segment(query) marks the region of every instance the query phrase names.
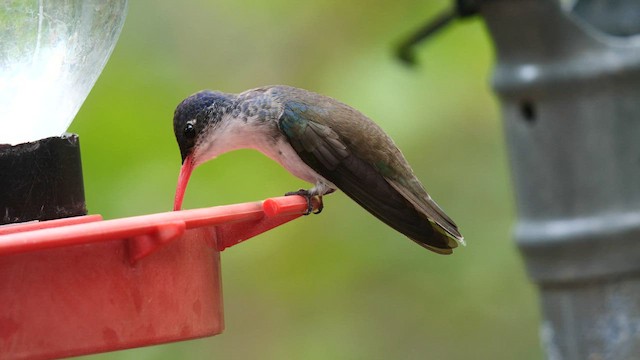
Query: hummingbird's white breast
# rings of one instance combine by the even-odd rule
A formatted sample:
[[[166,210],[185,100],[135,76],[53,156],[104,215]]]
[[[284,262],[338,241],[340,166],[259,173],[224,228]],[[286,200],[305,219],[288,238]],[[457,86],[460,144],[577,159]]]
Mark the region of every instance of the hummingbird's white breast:
[[[215,130],[211,131],[212,137],[205,137],[208,143],[199,145],[196,151],[196,166],[231,151],[242,149],[255,149],[277,162],[293,175],[316,186],[317,193],[323,193],[330,189],[337,189],[334,185],[316,172],[303,162],[286,138],[278,129],[275,120],[263,121],[253,118],[245,120],[226,116],[215,126]]]

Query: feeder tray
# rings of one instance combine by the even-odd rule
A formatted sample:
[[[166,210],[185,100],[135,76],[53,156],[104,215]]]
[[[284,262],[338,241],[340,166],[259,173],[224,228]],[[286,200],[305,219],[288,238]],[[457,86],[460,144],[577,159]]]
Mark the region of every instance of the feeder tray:
[[[36,359],[55,358],[102,352],[216,335],[224,329],[221,289],[220,251],[301,216],[307,209],[306,200],[298,195],[268,199],[264,201],[148,215],[104,221],[100,215],[89,215],[55,220],[0,226],[0,304],[0,359]]]

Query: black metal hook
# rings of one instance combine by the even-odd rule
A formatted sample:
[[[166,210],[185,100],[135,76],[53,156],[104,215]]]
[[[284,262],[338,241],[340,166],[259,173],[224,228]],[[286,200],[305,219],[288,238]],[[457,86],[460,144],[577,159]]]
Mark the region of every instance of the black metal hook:
[[[481,0],[456,0],[455,8],[445,11],[435,18],[431,20],[424,26],[416,31],[398,46],[396,52],[397,57],[406,64],[412,66],[416,64],[414,49],[416,45],[443,29],[453,20],[457,18],[465,18],[477,14]]]

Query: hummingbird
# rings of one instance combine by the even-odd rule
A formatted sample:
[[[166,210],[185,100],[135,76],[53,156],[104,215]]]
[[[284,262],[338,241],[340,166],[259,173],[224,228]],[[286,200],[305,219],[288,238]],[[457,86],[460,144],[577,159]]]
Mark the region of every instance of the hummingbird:
[[[173,210],[180,210],[188,180],[194,168],[227,152],[246,148],[258,150],[281,165],[293,175],[314,185],[311,189],[290,192],[284,195],[300,195],[306,198],[308,206],[307,215],[313,210],[312,198],[319,200],[318,214],[322,209],[322,196],[340,190],[377,218],[425,248],[440,254],[450,254],[459,243],[464,245],[464,240],[455,223],[436,203],[427,192],[394,142],[379,126],[359,111],[332,98],[294,87],[278,85],[257,88],[236,94],[204,90],[189,96],[178,105],[174,113],[173,126],[182,161]]]

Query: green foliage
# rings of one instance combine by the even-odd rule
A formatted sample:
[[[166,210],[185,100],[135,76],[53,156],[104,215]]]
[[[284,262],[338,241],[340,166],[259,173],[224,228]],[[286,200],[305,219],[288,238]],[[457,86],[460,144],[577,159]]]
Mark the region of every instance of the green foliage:
[[[115,218],[170,210],[181,159],[172,132],[173,108],[186,96],[204,88],[233,92],[268,84],[289,84],[332,96],[361,110],[391,134],[437,202],[456,220],[469,245],[446,257],[428,252],[381,223],[340,193],[325,197],[325,211],[319,216],[307,216],[222,253],[226,331],[212,338],[99,355],[99,359],[528,359],[541,358],[537,333],[538,318],[534,288],[529,283],[510,234],[514,211],[498,107],[488,84],[493,54],[481,20],[461,21],[419,47],[419,67],[409,70],[393,58],[393,45],[448,4],[444,1],[247,1],[223,0],[219,1],[131,1],[124,30],[109,63],[70,129],[81,136],[86,192],[90,212]],[[193,208],[258,200],[308,186],[259,153],[244,150],[226,155],[196,170],[187,191],[184,207]]]

